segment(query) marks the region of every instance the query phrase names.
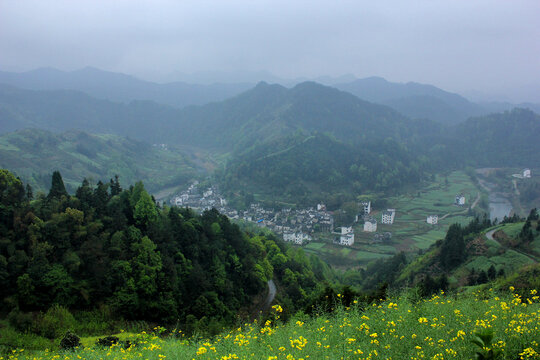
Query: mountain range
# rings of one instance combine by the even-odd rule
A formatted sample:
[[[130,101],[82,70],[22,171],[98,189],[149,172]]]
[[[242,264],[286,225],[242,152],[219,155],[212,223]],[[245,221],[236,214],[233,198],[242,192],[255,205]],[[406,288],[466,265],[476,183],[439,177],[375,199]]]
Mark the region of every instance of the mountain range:
[[[212,102],[221,101],[239,94],[253,87],[257,83],[253,79],[257,77],[271,83],[277,83],[287,87],[292,87],[308,79],[282,79],[265,72],[254,73],[247,77],[236,74],[229,76],[216,73],[208,73],[190,77],[184,74],[182,78],[191,81],[160,83],[141,80],[133,76],[87,67],[82,69],[68,72],[50,68],[41,68],[23,73],[0,72],[0,83],[6,84],[29,90],[74,90],[83,92],[95,98],[127,103],[136,100],[150,101],[178,108],[182,108],[191,105],[202,105]],[[317,77],[315,81],[349,92],[364,100],[388,106],[410,118],[421,119],[429,119],[448,124],[458,123],[465,120],[469,117],[507,110],[517,106],[540,112],[540,105],[529,103],[513,104],[505,102],[492,102],[474,103],[460,95],[443,90],[434,86],[412,82],[404,83],[391,82],[379,77],[372,77],[356,80],[352,74],[335,78],[327,77]]]
[[[135,100],[125,103],[95,98],[81,91],[69,90],[30,90],[0,84],[0,134],[27,128],[36,128],[59,133],[76,131],[94,134],[111,134],[147,144],[165,144],[171,149],[181,146],[196,154],[199,148],[211,153],[220,170],[217,175],[231,194],[242,188],[291,202],[297,201],[309,193],[335,193],[342,190],[348,193],[363,191],[396,191],[402,186],[419,181],[427,174],[446,168],[461,168],[465,166],[540,166],[537,155],[540,151],[540,117],[529,110],[519,109],[495,115],[474,117],[456,124],[446,124],[426,119],[406,116],[388,106],[366,101],[346,91],[308,81],[289,87],[261,82],[254,87],[228,99],[203,105],[192,105],[181,109],[147,100]],[[379,90],[374,84],[371,98],[381,101],[384,92],[398,97],[415,89],[443,98],[446,102],[472,111],[476,108],[458,95],[443,92],[437,88],[415,84],[397,89],[387,84],[380,86],[395,90]],[[39,148],[30,146],[25,157],[36,157],[37,161],[24,167],[41,172],[47,167],[56,167]],[[53,146],[61,142],[64,149],[70,141],[79,142],[68,135],[45,134]],[[19,154],[2,153],[0,165],[13,169]],[[134,161],[128,165],[131,169],[146,168],[142,161]],[[15,133],[16,137],[32,138],[32,131]],[[74,145],[75,158],[84,154]],[[175,149],[175,156],[185,159],[180,150]],[[82,174],[99,174],[90,170],[78,172]],[[375,83],[385,84],[383,79],[371,79]],[[29,174],[34,170],[24,170]]]

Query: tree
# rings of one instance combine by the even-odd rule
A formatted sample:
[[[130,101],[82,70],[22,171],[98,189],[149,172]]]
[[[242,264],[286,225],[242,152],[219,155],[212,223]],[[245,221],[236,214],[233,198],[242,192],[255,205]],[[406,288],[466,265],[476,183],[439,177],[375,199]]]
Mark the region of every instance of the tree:
[[[111,196],[119,195],[122,191],[122,189],[119,182],[119,176],[117,175],[115,175],[114,180],[113,182],[113,179],[110,179],[110,188]]]
[[[143,189],[135,206],[133,215],[135,220],[137,224],[142,226],[146,226],[150,223],[155,221],[158,217],[158,213],[155,204],[152,200],[151,196]]]
[[[442,264],[445,269],[449,270],[460,264],[464,258],[465,254],[465,246],[462,229],[460,225],[456,223],[451,225],[444,239],[441,247],[441,251],[439,257]]]
[[[33,198],[33,190],[30,184],[26,184],[26,197],[28,200],[32,200]]]
[[[496,278],[497,274],[497,272],[494,266],[495,265],[491,265],[488,270],[487,275],[490,280],[492,280]]]
[[[61,196],[68,196],[63,180],[59,171],[54,171],[52,175],[52,179],[51,186],[48,196],[47,195],[48,199],[57,198],[61,198]]]
[[[539,215],[536,208],[532,209],[531,209],[530,213],[527,219],[527,221],[534,221],[539,219]]]

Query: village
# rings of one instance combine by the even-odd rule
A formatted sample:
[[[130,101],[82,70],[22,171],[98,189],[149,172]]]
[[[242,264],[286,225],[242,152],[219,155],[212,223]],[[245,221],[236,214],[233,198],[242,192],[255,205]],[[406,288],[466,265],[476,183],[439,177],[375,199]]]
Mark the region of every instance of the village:
[[[379,222],[372,214],[372,203],[368,201],[359,203],[360,213],[356,215],[354,223],[349,226],[334,227],[334,220],[333,213],[327,210],[325,204],[318,204],[314,207],[303,209],[292,209],[288,208],[277,210],[264,208],[258,203],[251,204],[248,209],[241,211],[231,208],[216,186],[211,186],[202,191],[199,182],[195,181],[186,190],[175,196],[170,201],[173,206],[188,207],[200,212],[214,208],[233,220],[251,222],[260,227],[264,227],[281,236],[284,241],[299,245],[303,245],[313,240],[319,234],[330,234],[334,244],[345,246],[352,246],[355,241],[355,237],[353,225],[364,225],[360,228],[366,233],[373,233],[370,243],[388,243],[392,237],[392,233],[388,231],[377,232],[377,226]],[[389,208],[380,212],[380,224],[393,225],[396,215],[396,209]],[[434,225],[438,224],[438,215],[431,214],[426,217],[426,224]],[[457,194],[454,205],[459,206],[465,206],[465,197],[461,194]]]

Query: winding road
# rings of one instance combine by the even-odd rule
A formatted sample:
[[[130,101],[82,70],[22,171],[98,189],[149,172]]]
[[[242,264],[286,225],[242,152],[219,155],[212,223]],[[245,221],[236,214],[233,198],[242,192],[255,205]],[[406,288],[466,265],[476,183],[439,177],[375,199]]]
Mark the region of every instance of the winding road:
[[[271,304],[275,297],[276,293],[276,286],[272,279],[267,282],[268,284],[268,294],[262,307],[261,311],[264,311],[268,310]]]
[[[269,280],[267,281],[268,289],[268,293],[264,300],[265,301],[261,301],[260,305],[256,307],[255,311],[252,314],[252,320],[259,318],[261,314],[265,313],[270,307],[270,306],[274,299],[277,291],[276,286],[273,280]]]
[[[496,231],[500,230],[500,226],[495,228],[485,233],[486,238],[495,242],[500,246],[505,249],[509,249],[514,251],[531,259],[534,263],[538,263],[538,260],[534,257],[518,249],[512,248],[507,247],[502,245],[499,241],[494,238],[493,236]]]

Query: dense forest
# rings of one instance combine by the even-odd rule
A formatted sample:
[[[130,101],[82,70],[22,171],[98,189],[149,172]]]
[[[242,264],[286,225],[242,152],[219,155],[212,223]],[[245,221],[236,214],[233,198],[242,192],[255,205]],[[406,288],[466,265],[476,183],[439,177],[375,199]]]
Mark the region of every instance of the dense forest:
[[[67,193],[60,172],[53,173],[52,185],[48,194],[39,194],[33,200],[33,191],[7,170],[0,170],[0,299],[3,315],[9,312],[9,319],[21,330],[31,330],[47,310],[58,306],[74,312],[109,309],[111,316],[117,319],[153,321],[177,325],[189,332],[202,331],[216,332],[235,323],[257,308],[257,299],[264,295],[268,280],[274,279],[278,286],[280,301],[289,314],[307,304],[312,293],[320,287],[328,269],[318,259],[306,257],[301,249],[286,248],[276,237],[248,234],[214,210],[199,215],[186,208],[159,208],[140,182],[127,189],[122,189],[117,178],[107,183],[98,182],[94,187],[85,179],[72,196]]]

